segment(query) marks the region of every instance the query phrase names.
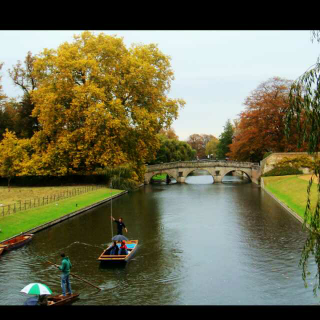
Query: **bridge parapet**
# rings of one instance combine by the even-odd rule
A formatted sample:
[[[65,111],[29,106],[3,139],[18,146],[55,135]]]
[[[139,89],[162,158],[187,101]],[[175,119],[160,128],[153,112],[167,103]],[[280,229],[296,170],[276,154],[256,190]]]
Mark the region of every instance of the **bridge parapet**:
[[[260,168],[259,164],[258,163],[246,162],[228,161],[206,160],[199,160],[197,161],[182,161],[166,163],[159,164],[153,165],[148,165],[147,168],[147,172],[151,172],[161,170],[167,169],[186,168],[196,168],[196,169],[212,167],[225,167],[248,168],[254,168],[252,167]]]

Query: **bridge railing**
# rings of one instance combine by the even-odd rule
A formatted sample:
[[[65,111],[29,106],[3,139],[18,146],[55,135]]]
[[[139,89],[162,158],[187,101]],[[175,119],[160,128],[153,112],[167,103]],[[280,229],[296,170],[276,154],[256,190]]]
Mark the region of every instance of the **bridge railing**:
[[[259,167],[259,163],[245,162],[232,161],[220,160],[195,160],[193,161],[180,161],[150,165],[146,165],[147,167],[147,171],[151,171],[164,169],[183,168],[192,166],[193,167],[219,166],[238,167],[247,167],[245,168],[252,167]]]

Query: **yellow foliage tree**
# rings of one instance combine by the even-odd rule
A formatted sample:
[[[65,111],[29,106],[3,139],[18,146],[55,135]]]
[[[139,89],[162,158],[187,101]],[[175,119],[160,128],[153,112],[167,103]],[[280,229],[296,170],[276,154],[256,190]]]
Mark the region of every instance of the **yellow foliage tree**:
[[[72,43],[64,43],[55,50],[45,50],[34,60],[32,77],[37,81],[37,88],[30,93],[35,106],[32,115],[38,118],[40,130],[33,135],[32,142],[35,152],[32,158],[36,171],[40,174],[62,175],[72,173],[91,173],[100,167],[114,167],[131,162],[141,180],[143,172],[143,164],[154,157],[159,145],[157,134],[163,127],[167,128],[178,115],[178,109],[186,103],[180,99],[168,99],[167,94],[174,78],[170,63],[170,58],[162,53],[155,44],[145,45],[132,45],[129,49],[125,46],[122,39],[101,33],[97,36],[87,31],[75,37]]]
[[[30,147],[30,143],[28,139],[18,139],[15,134],[7,130],[6,131],[3,139],[0,143],[0,176],[8,178],[8,187],[10,191],[10,182],[12,178],[16,176],[28,174],[28,165],[29,157],[28,150]]]

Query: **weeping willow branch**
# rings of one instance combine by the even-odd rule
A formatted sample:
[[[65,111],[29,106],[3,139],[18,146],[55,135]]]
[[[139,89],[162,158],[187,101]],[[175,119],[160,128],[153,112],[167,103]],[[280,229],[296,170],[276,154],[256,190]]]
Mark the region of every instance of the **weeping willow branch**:
[[[290,125],[296,121],[299,138],[298,147],[303,143],[308,143],[308,153],[314,156],[314,175],[310,179],[307,190],[307,202],[304,217],[303,227],[308,226],[308,236],[303,248],[299,265],[302,269],[302,278],[307,288],[307,277],[311,274],[308,270],[308,263],[311,255],[314,256],[317,267],[313,289],[314,296],[317,296],[317,292],[320,288],[320,196],[320,163],[318,159],[318,154],[320,142],[320,64],[319,59],[312,69],[307,71],[292,84],[289,95],[290,107],[287,112],[285,122],[286,123],[285,132],[288,139],[290,135]],[[314,205],[311,201],[311,193],[315,175],[317,183],[317,198]],[[320,42],[320,31],[312,31],[312,38]]]

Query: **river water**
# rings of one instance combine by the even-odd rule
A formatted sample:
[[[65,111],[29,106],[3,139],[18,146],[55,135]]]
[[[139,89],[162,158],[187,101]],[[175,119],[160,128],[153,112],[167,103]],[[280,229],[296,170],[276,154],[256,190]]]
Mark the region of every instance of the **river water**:
[[[32,282],[46,283],[54,293],[61,293],[60,272],[42,259],[60,264],[60,252],[66,252],[73,265],[72,272],[102,288],[101,292],[81,281],[71,276],[72,290],[81,293],[80,298],[74,305],[278,305],[295,305],[318,304],[320,299],[313,296],[312,285],[305,289],[301,276],[301,270],[298,265],[306,234],[299,222],[289,214],[267,194],[253,183],[241,183],[238,177],[229,177],[221,184],[212,184],[212,177],[207,175],[187,177],[187,184],[162,184],[145,186],[134,192],[118,198],[112,202],[112,211],[115,218],[123,217],[128,230],[129,239],[138,239],[140,244],[135,257],[124,267],[103,267],[97,259],[111,239],[111,203],[106,204],[36,234],[31,243],[20,249],[9,252],[0,258],[0,305],[22,305],[28,296],[19,292],[24,286]],[[310,271],[315,270],[315,264],[311,262]]]

